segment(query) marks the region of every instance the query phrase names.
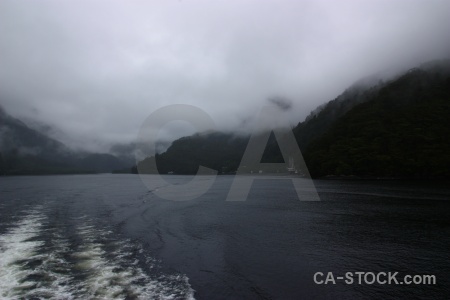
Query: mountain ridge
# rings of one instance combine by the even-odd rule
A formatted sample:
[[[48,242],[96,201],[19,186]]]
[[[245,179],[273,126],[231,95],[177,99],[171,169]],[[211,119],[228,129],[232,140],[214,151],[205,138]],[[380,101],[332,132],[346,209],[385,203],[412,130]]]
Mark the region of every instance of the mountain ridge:
[[[310,170],[317,177],[331,175],[354,175],[359,176],[427,178],[450,177],[450,144],[448,140],[450,133],[450,68],[446,67],[437,72],[426,68],[414,68],[388,85],[380,89],[375,98],[368,102],[356,106],[335,123],[327,132],[312,143],[305,152]]]
[[[299,122],[292,130],[313,177],[336,176],[429,178],[450,176],[449,147],[447,140],[450,126],[447,120],[450,113],[450,59],[426,63],[383,81],[378,76],[369,76],[357,81],[334,99],[317,107],[303,122]],[[132,162],[124,151],[131,151],[128,146],[110,148],[119,154],[75,152],[62,143],[30,128],[23,121],[9,116],[0,105],[0,174],[44,174],[63,173],[108,172],[119,169],[123,172],[137,172],[137,165],[131,168]],[[223,174],[236,173],[250,137],[231,133],[214,132],[196,134],[175,140],[164,153],[155,154],[157,168],[148,172],[183,174],[196,174],[199,165],[214,169]],[[284,162],[276,139],[271,134],[261,162]],[[148,162],[148,158],[139,164]]]
[[[395,122],[395,116],[388,110],[396,107],[400,109],[402,119],[421,119],[420,112],[426,110],[430,128],[450,128],[446,121],[449,114],[450,92],[445,88],[450,86],[450,64],[448,59],[423,64],[417,68],[413,68],[386,81],[380,81],[361,87],[360,82],[355,83],[334,99],[320,106],[303,121],[293,128],[293,132],[302,151],[307,165],[313,177],[335,176],[386,177],[418,178],[449,177],[450,175],[445,169],[450,170],[446,149],[450,150],[445,143],[435,144],[450,135],[446,130],[435,130],[435,137],[425,126],[422,133],[434,146],[434,152],[429,153],[435,160],[430,170],[418,169],[424,166],[407,161],[400,155],[391,155],[386,164],[386,151],[382,156],[374,149],[366,153],[370,158],[360,159],[360,161],[344,160],[345,151],[355,151],[351,144],[345,144],[338,153],[330,152],[329,149],[340,148],[334,143],[351,138],[350,133],[340,129],[345,122],[348,128],[366,106],[370,108],[376,103],[388,103],[387,107],[382,107],[374,114],[363,116],[360,124],[353,124],[357,128],[363,128],[368,132],[372,132],[371,123],[376,124],[387,122],[395,127],[393,132],[397,132],[397,136],[389,136],[390,140],[396,139],[396,146],[402,145],[405,139],[402,135],[409,135],[408,142],[419,143],[414,137],[414,122]],[[223,173],[234,173],[242,157],[248,137],[243,137],[239,144],[233,145],[234,134],[222,134],[218,136],[200,139],[194,135],[189,138],[183,138],[174,142],[165,153],[156,155],[155,159],[160,173],[195,174],[199,165],[214,169]],[[283,162],[276,140],[272,137],[268,142],[262,162]],[[236,150],[233,156],[228,156],[228,161],[219,159],[217,155],[207,155],[217,152],[216,143],[231,144],[223,149],[222,156],[230,152],[230,148]],[[358,142],[362,145],[371,145],[374,136],[364,135],[360,129],[359,133],[363,138]],[[373,170],[356,167],[369,161]],[[375,131],[380,137],[388,136],[388,131]],[[414,154],[414,150],[399,148],[410,156]],[[416,155],[421,156],[427,155],[421,149]],[[440,93],[440,100],[431,98]],[[414,104],[416,99],[423,107]],[[440,116],[433,121],[432,115]],[[427,99],[430,99],[428,108],[426,107]],[[399,169],[394,170],[389,164]],[[359,152],[360,158],[365,156]],[[419,157],[415,160],[425,160]],[[352,164],[356,166],[355,172]],[[393,102],[393,98],[399,99]]]
[[[76,151],[72,150],[61,142],[46,135],[30,127],[22,121],[11,116],[0,106],[0,174],[5,175],[29,175],[52,174],[92,173],[105,172],[109,172],[127,167],[130,163],[129,161],[124,161],[110,154],[104,153],[92,153]]]

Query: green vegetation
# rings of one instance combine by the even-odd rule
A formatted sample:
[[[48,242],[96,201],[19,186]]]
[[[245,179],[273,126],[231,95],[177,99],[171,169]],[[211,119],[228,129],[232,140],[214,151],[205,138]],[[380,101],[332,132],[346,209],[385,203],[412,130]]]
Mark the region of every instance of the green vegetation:
[[[450,61],[442,61],[424,65],[419,69],[414,69],[387,83],[375,78],[365,79],[356,83],[335,99],[319,107],[293,129],[296,138],[312,177],[340,176],[415,178],[450,178]],[[31,129],[20,121],[9,116],[0,107],[0,174],[52,174],[98,172],[137,172],[137,166],[130,168],[131,161],[109,154],[75,153],[61,143]],[[158,170],[151,163],[153,159],[148,158],[139,163],[139,169],[151,173],[196,174],[199,164],[223,174],[234,174],[238,168],[250,137],[216,132],[207,134],[199,134],[175,140],[166,152],[154,156]],[[283,161],[279,146],[272,134],[262,157],[262,163],[278,163]]]
[[[410,71],[398,79],[382,88],[372,100],[355,106],[341,118],[335,122],[331,128],[319,138],[312,142],[305,153],[305,159],[313,176],[317,177],[329,175],[348,175],[386,177],[408,177],[425,178],[446,177],[450,176],[450,106],[450,77],[448,72],[433,72],[416,69]]]
[[[321,177],[330,175],[341,176],[415,178],[437,178],[450,176],[450,110],[450,69],[447,62],[440,62],[412,70],[390,82],[379,81],[372,85],[358,83],[346,90],[343,94],[314,111],[305,121],[298,124],[293,131],[310,172],[313,177]],[[238,167],[248,141],[248,137],[235,137],[231,135],[217,133],[202,136],[198,135],[182,138],[174,142],[165,153],[155,155],[159,173],[196,174],[199,164],[224,173],[234,173]],[[272,134],[261,162],[283,162],[282,155]],[[148,162],[144,160],[141,164]]]
[[[196,174],[199,166],[200,165],[219,171],[221,173],[234,173],[237,169],[246,147],[248,141],[248,137],[237,137],[230,134],[218,133],[214,133],[206,135],[195,135],[188,137],[184,137],[173,142],[166,152],[155,156],[158,172],[162,174],[172,173],[177,174]],[[148,159],[141,162],[140,169],[150,162]],[[156,173],[156,170],[150,169],[149,173]],[[135,168],[133,172],[138,172]]]

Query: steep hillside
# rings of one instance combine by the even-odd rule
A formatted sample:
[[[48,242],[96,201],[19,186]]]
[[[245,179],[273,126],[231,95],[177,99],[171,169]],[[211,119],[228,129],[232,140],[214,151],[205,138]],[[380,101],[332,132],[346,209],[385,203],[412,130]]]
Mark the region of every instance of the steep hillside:
[[[393,177],[446,177],[450,176],[450,96],[450,68],[446,65],[435,65],[427,65],[420,69],[413,69],[396,80],[386,85],[376,92],[371,100],[355,106],[333,124],[330,129],[325,132],[322,137],[312,142],[305,153],[305,158],[313,176],[340,175],[347,175]]]
[[[301,150],[305,150],[311,141],[325,133],[332,125],[336,121],[356,105],[372,100],[377,94],[379,90],[388,83],[375,76],[369,76],[371,77],[364,78],[356,82],[348,88],[340,95],[334,99],[316,108],[304,121],[299,123],[293,130],[293,131]]]
[[[204,135],[195,135],[181,138],[173,142],[166,152],[156,155],[156,161],[159,173],[164,174],[171,172],[175,174],[193,174],[197,173],[198,167],[200,165],[219,171],[221,173],[233,173],[238,167],[248,142],[248,137],[239,137],[229,134],[216,132]],[[145,160],[141,162],[142,166],[149,162]],[[150,170],[151,173],[158,172],[155,170]]]
[[[126,167],[130,165],[110,154],[102,154],[79,152],[75,152],[60,142],[45,135],[29,127],[24,123],[18,119],[14,118],[8,114],[0,106],[0,175],[41,174],[89,173],[92,172],[109,172]]]
[[[448,177],[450,168],[450,150],[448,137],[450,136],[450,99],[450,65],[448,61],[439,61],[423,65],[389,81],[375,80],[371,78],[357,82],[338,97],[313,111],[308,118],[293,129],[296,138],[312,176],[319,177],[330,175],[357,175],[363,177]],[[156,156],[157,165],[160,173],[195,174],[199,164],[224,173],[233,173],[238,167],[248,141],[248,137],[236,137],[230,134],[215,133],[206,135],[196,135],[179,139],[172,144],[166,152]],[[265,151],[263,162],[283,162],[276,140],[271,137]]]

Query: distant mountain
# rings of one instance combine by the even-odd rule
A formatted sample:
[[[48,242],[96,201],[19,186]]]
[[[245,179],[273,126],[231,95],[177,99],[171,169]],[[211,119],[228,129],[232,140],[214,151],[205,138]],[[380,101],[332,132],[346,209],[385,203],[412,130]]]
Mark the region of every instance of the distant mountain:
[[[357,81],[340,95],[334,99],[318,107],[309,114],[305,121],[299,123],[293,130],[295,136],[302,151],[303,149],[304,151],[311,141],[326,132],[334,122],[345,114],[356,105],[369,101],[376,97],[379,90],[389,83],[376,76],[370,76]]]
[[[450,131],[450,65],[449,61],[438,61],[423,65],[387,81],[372,77],[358,81],[335,99],[319,107],[293,129],[294,134],[301,149],[312,177],[320,177],[330,175],[353,175],[364,177],[450,177],[450,148],[449,143]],[[248,137],[237,137],[231,134],[215,133],[181,138],[173,143],[166,152],[155,156],[159,173],[173,172],[177,174],[195,174],[200,164],[224,173],[233,173],[238,167],[248,141]],[[266,148],[262,162],[283,162],[276,140],[272,136]]]
[[[12,175],[27,174],[53,174],[76,173],[107,172],[131,166],[130,161],[124,161],[110,154],[105,154],[81,152],[73,151],[62,143],[43,134],[29,127],[24,123],[6,113],[4,109],[0,107],[0,174],[8,174]]]
[[[334,99],[316,109],[292,130],[301,149],[312,177],[352,175],[362,177],[410,177],[423,178],[450,177],[450,98],[450,61],[437,61],[425,64],[389,80],[382,80],[378,77],[368,77],[357,82]],[[29,127],[21,121],[10,116],[0,107],[0,174],[48,174],[61,173],[129,171],[132,164],[135,145],[114,145],[109,154],[75,152],[60,142]],[[151,173],[196,174],[199,164],[225,174],[232,174],[237,170],[250,137],[216,132],[184,137],[173,142],[166,151],[155,156],[158,171],[153,166],[145,169]],[[262,162],[284,162],[276,140],[272,134],[263,155]],[[152,160],[148,158],[139,163],[142,168]]]
[[[234,173],[238,167],[248,142],[248,137],[242,137],[224,133],[216,132],[207,134],[198,134],[191,136],[181,138],[173,142],[166,152],[155,155],[158,170],[151,167],[146,168],[148,173],[158,173],[165,174],[169,173],[180,174],[197,174],[198,166],[201,165],[218,171],[221,173]],[[148,159],[139,163],[143,166],[149,163]]]
[[[146,172],[164,174],[170,172],[177,174],[196,174],[199,165],[216,170],[220,173],[233,173],[237,170],[249,140],[249,136],[237,136],[231,133],[217,133],[213,133],[180,138],[173,142],[166,152],[156,155],[158,170],[148,168]],[[319,136],[329,129],[334,122],[357,104],[370,100],[374,95],[385,83],[378,76],[371,76],[358,81],[333,100],[316,108],[304,121],[299,123],[293,130],[294,134],[301,149],[305,150],[310,141]],[[284,162],[277,142],[272,133],[267,145],[262,159],[262,163],[277,163]],[[149,161],[143,161],[141,167]],[[136,167],[133,172],[137,172]],[[139,168],[142,170],[147,168]]]
[[[427,64],[419,68],[411,70],[397,79],[385,85],[372,94],[370,101],[356,105],[336,121],[318,138],[310,143],[306,149],[305,156],[310,172],[315,176],[338,175],[347,175],[389,177],[416,177],[421,178],[450,177],[450,63],[444,62]]]

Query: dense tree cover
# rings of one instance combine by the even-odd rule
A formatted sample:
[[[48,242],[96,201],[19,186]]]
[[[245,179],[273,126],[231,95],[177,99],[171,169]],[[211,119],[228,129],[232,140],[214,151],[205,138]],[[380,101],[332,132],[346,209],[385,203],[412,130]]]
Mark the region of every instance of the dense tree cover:
[[[173,142],[166,152],[160,154],[156,154],[155,158],[158,170],[151,169],[147,172],[154,173],[158,172],[162,174],[172,173],[177,174],[196,174],[199,166],[200,165],[216,170],[221,173],[232,173],[236,171],[238,167],[248,142],[248,137],[235,136],[231,134],[219,133],[210,133],[212,134],[202,135],[197,134],[189,137],[184,137]],[[149,160],[144,160],[141,164],[145,165]]]
[[[312,176],[341,175],[374,176],[389,177],[446,177],[450,176],[450,102],[450,78],[448,70],[427,70],[414,69],[382,88],[372,100],[355,106],[341,118],[321,137],[312,142],[305,153],[305,158]]]
[[[332,175],[354,175],[364,177],[407,177],[430,178],[450,176],[450,101],[450,63],[445,61],[422,66],[388,82],[370,81],[358,82],[335,99],[319,107],[293,129],[294,134],[301,149],[312,177]],[[0,107],[0,174],[43,174],[93,172],[109,172],[115,169],[125,172],[126,165],[123,160],[109,154],[75,153],[59,142],[29,128],[23,123],[9,116]],[[221,133],[191,135],[174,141],[167,151],[154,156],[158,170],[149,168],[148,172],[183,174],[196,174],[199,164],[225,174],[233,174],[238,168],[250,137]],[[284,162],[275,138],[271,135],[261,163]],[[138,164],[145,167],[152,160],[146,159]],[[130,172],[138,172],[135,165]]]
[[[380,89],[388,83],[372,78],[365,78],[357,82],[347,89],[339,96],[325,104],[321,105],[313,111],[309,115],[304,122],[300,122],[293,130],[295,136],[301,150],[304,151],[311,141],[325,133],[332,125],[336,121],[356,105],[362,103],[369,101],[375,97]]]
[[[139,169],[147,173],[174,174],[196,174],[200,165],[215,170],[220,174],[234,174],[240,165],[241,161],[249,140],[249,136],[238,136],[230,134],[216,132],[203,135],[195,135],[188,137],[184,137],[173,142],[166,152],[155,155],[157,169],[151,166],[149,159],[142,161]],[[284,162],[280,149],[273,133],[272,133],[262,155],[261,163],[280,163]],[[137,173],[138,169],[134,167],[132,172]]]
[[[379,81],[374,84],[355,84],[338,97],[317,109],[303,122],[299,123],[293,130],[312,177],[320,177],[330,175],[354,175],[362,177],[408,177],[429,178],[450,176],[450,146],[448,138],[450,134],[450,69],[447,62],[439,62],[408,71],[406,74],[388,82]],[[231,135],[216,133],[202,136],[198,135],[183,138],[174,142],[165,153],[155,155],[159,173],[196,174],[199,164],[224,173],[233,173],[238,167],[249,137],[237,138]],[[261,162],[284,162],[277,143],[272,134]]]

